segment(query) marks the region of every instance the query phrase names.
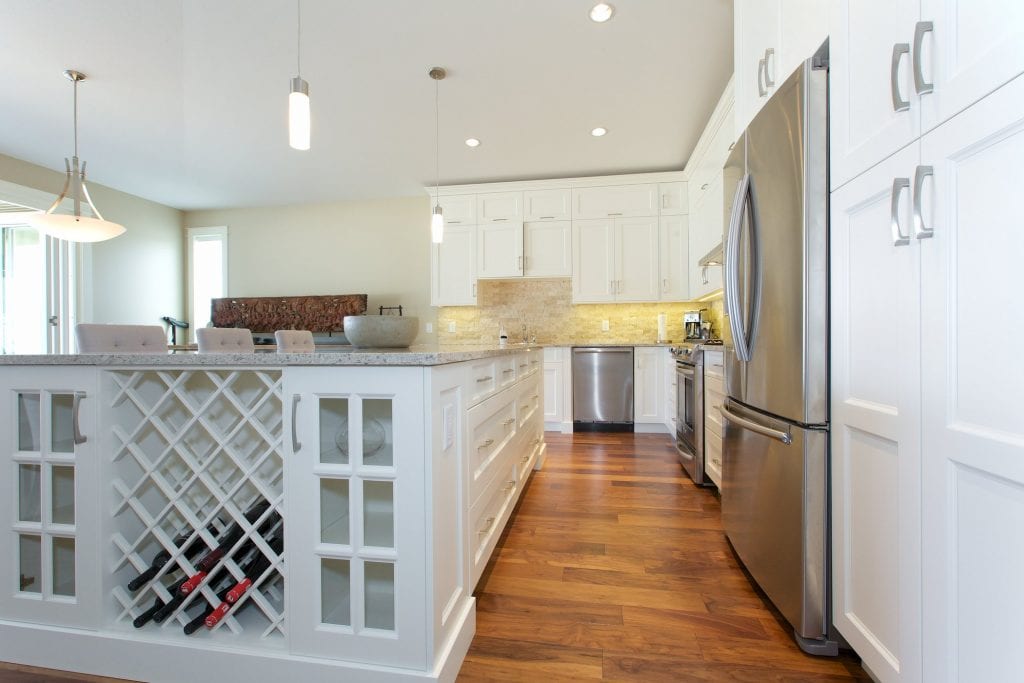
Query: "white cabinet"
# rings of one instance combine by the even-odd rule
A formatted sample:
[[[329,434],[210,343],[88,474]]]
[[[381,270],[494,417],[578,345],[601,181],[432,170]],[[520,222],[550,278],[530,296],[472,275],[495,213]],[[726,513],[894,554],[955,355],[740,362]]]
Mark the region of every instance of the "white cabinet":
[[[685,182],[679,181],[680,182],[659,183],[658,187],[660,215],[664,216],[677,215],[681,215],[687,213],[687,188]]]
[[[1024,71],[1024,4],[1013,0],[989,0],[967,4],[960,0],[941,0],[874,2],[842,0],[831,22],[833,62],[830,89],[834,109],[844,114],[831,124],[832,188],[838,187],[889,154],[937,126]]]
[[[431,305],[439,306],[476,305],[477,228],[473,225],[446,226],[444,240],[441,244],[432,245],[431,278]]]
[[[0,392],[0,419],[4,420],[0,485],[0,525],[9,541],[9,553],[0,565],[0,619],[94,629],[100,628],[101,564],[100,501],[108,498],[99,493],[99,457],[106,454],[105,437],[97,428],[98,376],[94,368],[32,367],[6,369]]]
[[[493,222],[479,225],[477,229],[477,278],[499,278],[518,277],[523,274],[523,224],[519,222]]]
[[[834,0],[737,0],[734,7],[734,52],[736,99],[736,134],[742,132],[779,85],[792,73],[801,62],[811,57],[828,36],[829,8]]]
[[[657,347],[634,347],[634,423],[638,425],[643,424],[656,424],[663,427],[664,421],[664,388],[663,384],[664,376],[662,358],[664,349]]]
[[[588,219],[624,217],[657,216],[659,203],[658,184],[642,184],[573,188],[573,219]]]
[[[477,223],[481,225],[496,222],[521,222],[523,218],[523,192],[494,192],[492,193],[484,193],[476,195],[477,201]]]
[[[659,296],[658,218],[625,218],[614,219],[573,221],[573,303],[590,303],[620,301],[657,301]]]
[[[546,347],[543,352],[544,371],[543,380],[544,404],[544,421],[546,430],[572,433],[571,380],[571,362],[570,349],[566,347]]]
[[[572,237],[571,222],[567,220],[541,220],[525,223],[523,227],[523,275],[527,277],[570,277],[572,273]]]
[[[660,221],[660,267],[661,281],[660,300],[665,301],[688,301],[689,289],[689,240],[688,215],[662,217]]]
[[[676,432],[677,398],[677,386],[676,359],[672,354],[670,348],[664,348],[662,357],[665,394],[665,429],[675,439]]]
[[[700,266],[700,259],[722,242],[727,218],[726,199],[724,195],[722,171],[703,186],[695,202],[691,216],[692,227],[689,238],[689,297],[700,298],[723,287],[722,266]]]
[[[705,408],[704,441],[704,449],[705,471],[709,479],[721,489],[722,467],[722,447],[723,421],[719,408],[726,399],[725,391],[724,356],[723,350],[704,350],[704,394],[703,399]]]
[[[559,220],[569,220],[571,216],[571,190],[567,188],[530,190],[524,191],[524,213],[523,220],[528,221]]]
[[[449,195],[439,197],[437,201],[442,209],[446,227],[450,225],[475,225],[477,221],[477,196],[473,194],[464,194],[462,195]]]

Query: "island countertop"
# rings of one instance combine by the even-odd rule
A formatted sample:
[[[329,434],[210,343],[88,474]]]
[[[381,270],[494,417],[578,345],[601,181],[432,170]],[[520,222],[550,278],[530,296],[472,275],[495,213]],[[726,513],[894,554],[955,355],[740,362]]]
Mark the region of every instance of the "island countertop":
[[[217,366],[262,367],[285,366],[431,366],[468,361],[541,349],[540,345],[509,344],[503,347],[495,345],[417,345],[402,349],[335,347],[330,346],[318,347],[313,353],[278,353],[258,347],[255,352],[225,353],[170,352],[166,353],[121,353],[0,355],[0,366],[59,366],[63,365],[86,366],[161,366],[172,367]]]

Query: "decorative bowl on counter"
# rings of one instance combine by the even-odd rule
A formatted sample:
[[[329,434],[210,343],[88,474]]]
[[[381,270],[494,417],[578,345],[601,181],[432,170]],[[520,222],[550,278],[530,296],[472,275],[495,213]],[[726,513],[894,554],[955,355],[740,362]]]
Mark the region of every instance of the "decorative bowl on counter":
[[[404,348],[409,346],[417,336],[418,330],[418,317],[368,315],[344,316],[344,334],[355,348]]]

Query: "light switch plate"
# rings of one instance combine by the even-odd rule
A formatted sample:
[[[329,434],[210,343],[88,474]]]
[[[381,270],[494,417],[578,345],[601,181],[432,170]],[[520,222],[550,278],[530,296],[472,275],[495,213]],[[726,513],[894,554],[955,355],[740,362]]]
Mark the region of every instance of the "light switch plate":
[[[453,320],[448,323],[448,332],[451,333],[455,333],[456,331],[456,324]]]
[[[602,320],[602,324],[601,327],[602,331],[606,332],[610,330],[610,327],[609,320]]]
[[[429,322],[427,322],[425,326],[425,329],[426,333],[433,333],[433,323]]]

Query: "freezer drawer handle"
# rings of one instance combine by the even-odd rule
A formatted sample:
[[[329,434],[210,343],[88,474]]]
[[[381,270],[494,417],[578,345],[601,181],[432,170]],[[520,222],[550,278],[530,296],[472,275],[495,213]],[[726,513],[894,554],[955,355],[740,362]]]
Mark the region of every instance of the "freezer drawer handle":
[[[757,433],[777,440],[787,445],[792,444],[792,438],[788,433],[773,429],[736,415],[723,406],[716,406],[718,410],[724,418],[740,426]]]

